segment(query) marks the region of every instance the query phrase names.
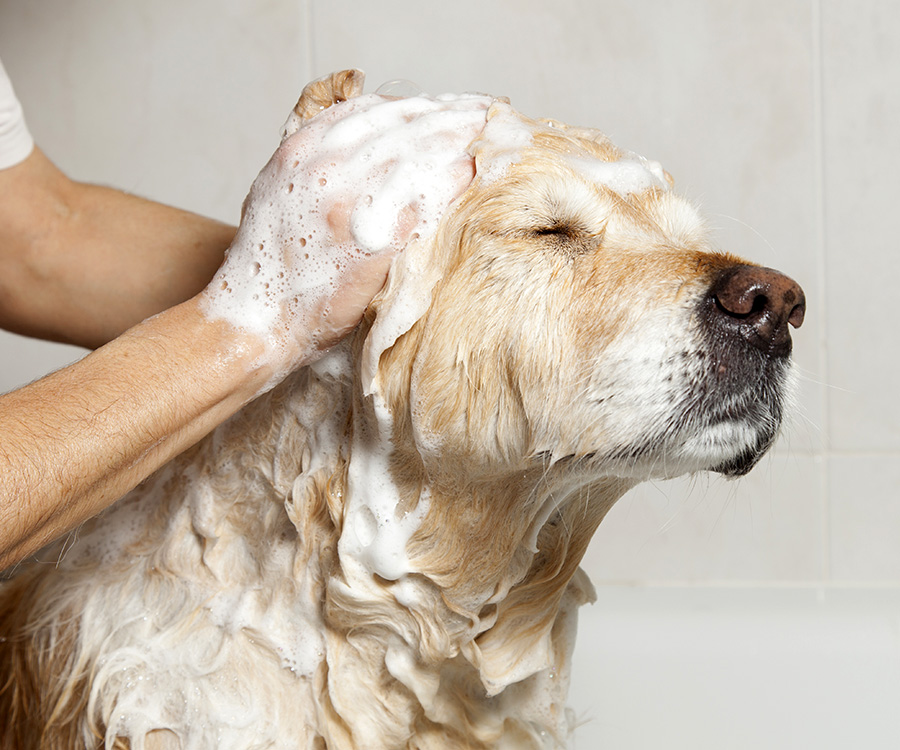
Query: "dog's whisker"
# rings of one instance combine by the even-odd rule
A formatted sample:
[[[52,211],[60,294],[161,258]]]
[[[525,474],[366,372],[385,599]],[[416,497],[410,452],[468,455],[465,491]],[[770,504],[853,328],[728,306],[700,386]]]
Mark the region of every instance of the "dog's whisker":
[[[819,379],[818,376],[814,376],[812,372],[798,366],[797,371],[799,380],[823,387],[827,389],[843,393],[851,394],[855,393],[852,390]]]
[[[716,213],[711,215],[720,218],[726,219],[751,231],[759,239],[763,242],[768,249],[775,257],[779,253],[769,239],[753,226],[736,217],[729,215],[720,213]]]

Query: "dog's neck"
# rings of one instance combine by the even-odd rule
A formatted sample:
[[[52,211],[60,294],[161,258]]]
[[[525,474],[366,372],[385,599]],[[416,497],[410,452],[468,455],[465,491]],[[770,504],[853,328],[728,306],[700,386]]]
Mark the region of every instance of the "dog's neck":
[[[595,527],[627,485],[617,480],[580,476],[560,466],[516,466],[507,471],[469,471],[454,461],[429,465],[399,422],[373,396],[362,396],[351,343],[253,403],[123,501],[64,561],[74,570],[109,545],[110,575],[120,575],[121,618],[97,617],[102,605],[86,609],[81,650],[105,666],[97,674],[96,689],[119,697],[109,730],[129,736],[143,727],[169,726],[186,738],[207,730],[170,711],[167,696],[189,695],[199,705],[221,703],[220,685],[240,683],[250,669],[272,690],[264,695],[234,695],[235,712],[254,717],[277,711],[285,720],[271,731],[273,746],[293,746],[298,736],[324,737],[329,747],[402,746],[414,735],[420,748],[563,746],[570,725],[564,710],[577,606],[593,598],[590,584],[577,567]],[[261,724],[229,728],[235,739],[258,735]],[[214,666],[207,659],[211,632],[219,646]],[[82,576],[87,599],[104,594]],[[195,634],[172,643],[165,634],[182,631]],[[167,670],[169,659],[185,666],[177,675]],[[129,675],[141,673],[144,681],[124,684]]]
[[[506,721],[559,737],[565,730],[564,705],[577,606],[594,598],[591,585],[577,567],[594,531],[610,507],[631,485],[618,479],[592,479],[558,467],[531,466],[474,478],[457,467],[427,466],[410,435],[403,435],[378,395],[362,397],[356,379],[346,375],[347,352],[340,352],[302,376],[281,408],[298,418],[307,437],[303,450],[307,456],[333,455],[330,461],[302,466],[286,507],[308,556],[305,565],[318,580],[324,599],[324,619],[329,636],[329,669],[360,675],[384,670],[416,698],[413,703],[372,689],[331,688],[330,700],[340,700],[341,692],[358,717],[368,715],[358,707],[366,703],[389,703],[400,735],[422,710],[428,722],[445,726],[471,726],[477,713],[485,738],[502,735]],[[309,393],[330,393],[331,415],[307,421],[312,408]],[[485,696],[480,707],[459,699],[460,693]]]

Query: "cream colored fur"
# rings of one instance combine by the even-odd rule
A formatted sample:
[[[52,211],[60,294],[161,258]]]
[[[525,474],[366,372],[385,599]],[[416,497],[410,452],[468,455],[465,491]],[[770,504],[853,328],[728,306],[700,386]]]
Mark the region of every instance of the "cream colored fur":
[[[22,566],[0,595],[0,660],[6,747],[66,748],[129,743],[132,748],[362,748],[547,748],[564,746],[571,726],[565,707],[577,608],[594,596],[579,562],[595,529],[616,500],[639,480],[707,469],[746,450],[756,437],[755,417],[726,428],[683,415],[685,395],[704,375],[705,343],[695,311],[714,274],[736,260],[711,251],[695,211],[674,193],[659,187],[624,195],[590,181],[570,158],[614,163],[624,155],[596,131],[526,120],[500,101],[489,116],[517,120],[533,137],[506,171],[492,171],[498,148],[489,127],[472,148],[479,168],[474,183],[445,217],[436,236],[408,247],[357,333],[324,359],[260,398],[56,550],[60,564]],[[308,88],[296,111],[303,118],[361,89],[360,76],[345,72]],[[754,396],[733,393],[735,411]],[[785,388],[787,371],[770,387]]]

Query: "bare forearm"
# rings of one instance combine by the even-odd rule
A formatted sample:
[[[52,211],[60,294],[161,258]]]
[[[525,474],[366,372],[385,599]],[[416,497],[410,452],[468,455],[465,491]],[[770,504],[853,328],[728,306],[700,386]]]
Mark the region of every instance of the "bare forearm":
[[[84,360],[0,399],[0,569],[31,553],[103,509],[171,458],[186,449],[252,398],[271,375],[265,368],[255,367],[260,345],[251,338],[239,336],[228,324],[206,320],[193,299],[148,321],[87,356]]]
[[[13,188],[0,191],[4,198],[0,211],[0,255],[5,273],[0,282],[0,327],[35,336],[94,348],[110,340],[142,320],[194,296],[209,282],[235,232],[233,227],[200,216],[108,188],[69,181],[37,148],[25,162],[0,174]]]
[[[473,162],[466,147],[484,126],[487,101],[479,99],[436,107],[425,99],[387,100],[371,96],[303,124],[297,114],[275,154],[250,189],[240,230],[212,284],[202,267],[174,292],[177,297],[205,286],[200,294],[147,320],[69,368],[0,399],[0,566],[16,561],[99,511],[289,372],[316,359],[358,323],[367,305],[385,281],[391,259],[414,236],[421,236],[473,178]],[[133,227],[104,211],[116,212],[119,198],[91,191],[80,193],[86,201],[99,200],[85,215],[109,223],[80,226],[76,201],[43,204],[39,216],[50,222],[21,221],[16,212],[47,198],[46,185],[64,177],[39,155],[0,173],[0,197],[31,191],[26,201],[0,202],[0,252],[21,273],[41,266],[3,250],[3,236],[26,236],[25,247],[52,247],[52,236],[108,234],[113,255],[80,256],[64,273],[48,273],[72,282],[84,261],[91,274],[105,268],[104,286],[147,298],[119,254],[133,239],[164,230],[164,222],[180,223],[176,212],[148,221],[161,208],[153,204],[136,209],[141,218]],[[97,344],[145,313],[112,301],[100,288],[89,315],[80,307],[71,317],[85,327],[68,325],[68,340]],[[353,217],[372,205],[379,206],[376,230],[355,234]],[[63,308],[50,306],[35,318],[50,326]],[[452,111],[457,105],[470,108],[462,125]],[[116,323],[105,327],[103,311],[111,306]],[[164,237],[151,247],[185,247]],[[407,182],[410,173],[429,175],[422,184]],[[213,243],[209,275],[221,254]],[[338,167],[346,162],[355,165],[348,178]],[[0,278],[0,325],[3,321],[3,282]],[[4,235],[3,218],[13,221],[12,232]],[[199,237],[181,225],[179,237]],[[164,278],[158,289],[171,291],[171,281]],[[329,138],[339,123],[344,136]],[[446,170],[430,170],[433,163],[447,164]],[[61,246],[50,257],[67,256]]]

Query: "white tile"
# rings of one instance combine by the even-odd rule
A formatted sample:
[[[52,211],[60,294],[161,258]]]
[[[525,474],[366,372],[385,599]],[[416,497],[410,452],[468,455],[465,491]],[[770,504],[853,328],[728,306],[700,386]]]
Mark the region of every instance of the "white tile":
[[[828,279],[828,345],[831,416],[830,435],[833,448],[848,451],[900,450],[900,400],[896,396],[896,374],[900,366],[900,338],[892,321],[900,263],[896,237],[897,175],[900,170],[900,150],[896,146],[897,124],[900,120],[900,46],[895,42],[900,34],[900,6],[890,0],[857,3],[846,0],[823,1],[826,238]]]
[[[583,723],[575,732],[574,750],[608,747],[623,750],[662,748],[669,750],[765,750],[892,748],[900,746],[900,725],[895,707],[900,699],[900,653],[897,624],[900,613],[900,594],[897,590],[864,592],[792,590],[600,589],[598,603],[581,609],[570,703]]]
[[[13,3],[0,5],[0,48],[38,144],[74,178],[111,184],[164,202],[236,222],[249,184],[277,145],[279,129],[309,76],[305,47],[304,2],[242,3],[237,0],[200,0],[188,3],[172,0],[151,3],[99,3],[92,0],[75,0],[65,3]]]
[[[829,458],[829,513],[832,578],[838,582],[900,582],[900,453],[869,456],[834,456]]]
[[[595,582],[662,583],[735,581],[769,583],[822,580],[824,573],[823,501],[820,459],[803,455],[773,454],[765,458],[748,476],[734,482],[699,474],[696,478],[642,485],[619,501],[598,529],[582,565]]]
[[[0,331],[0,393],[5,393],[18,387],[25,385],[42,376],[80,359],[86,351],[78,347],[29,339],[4,331]]]

